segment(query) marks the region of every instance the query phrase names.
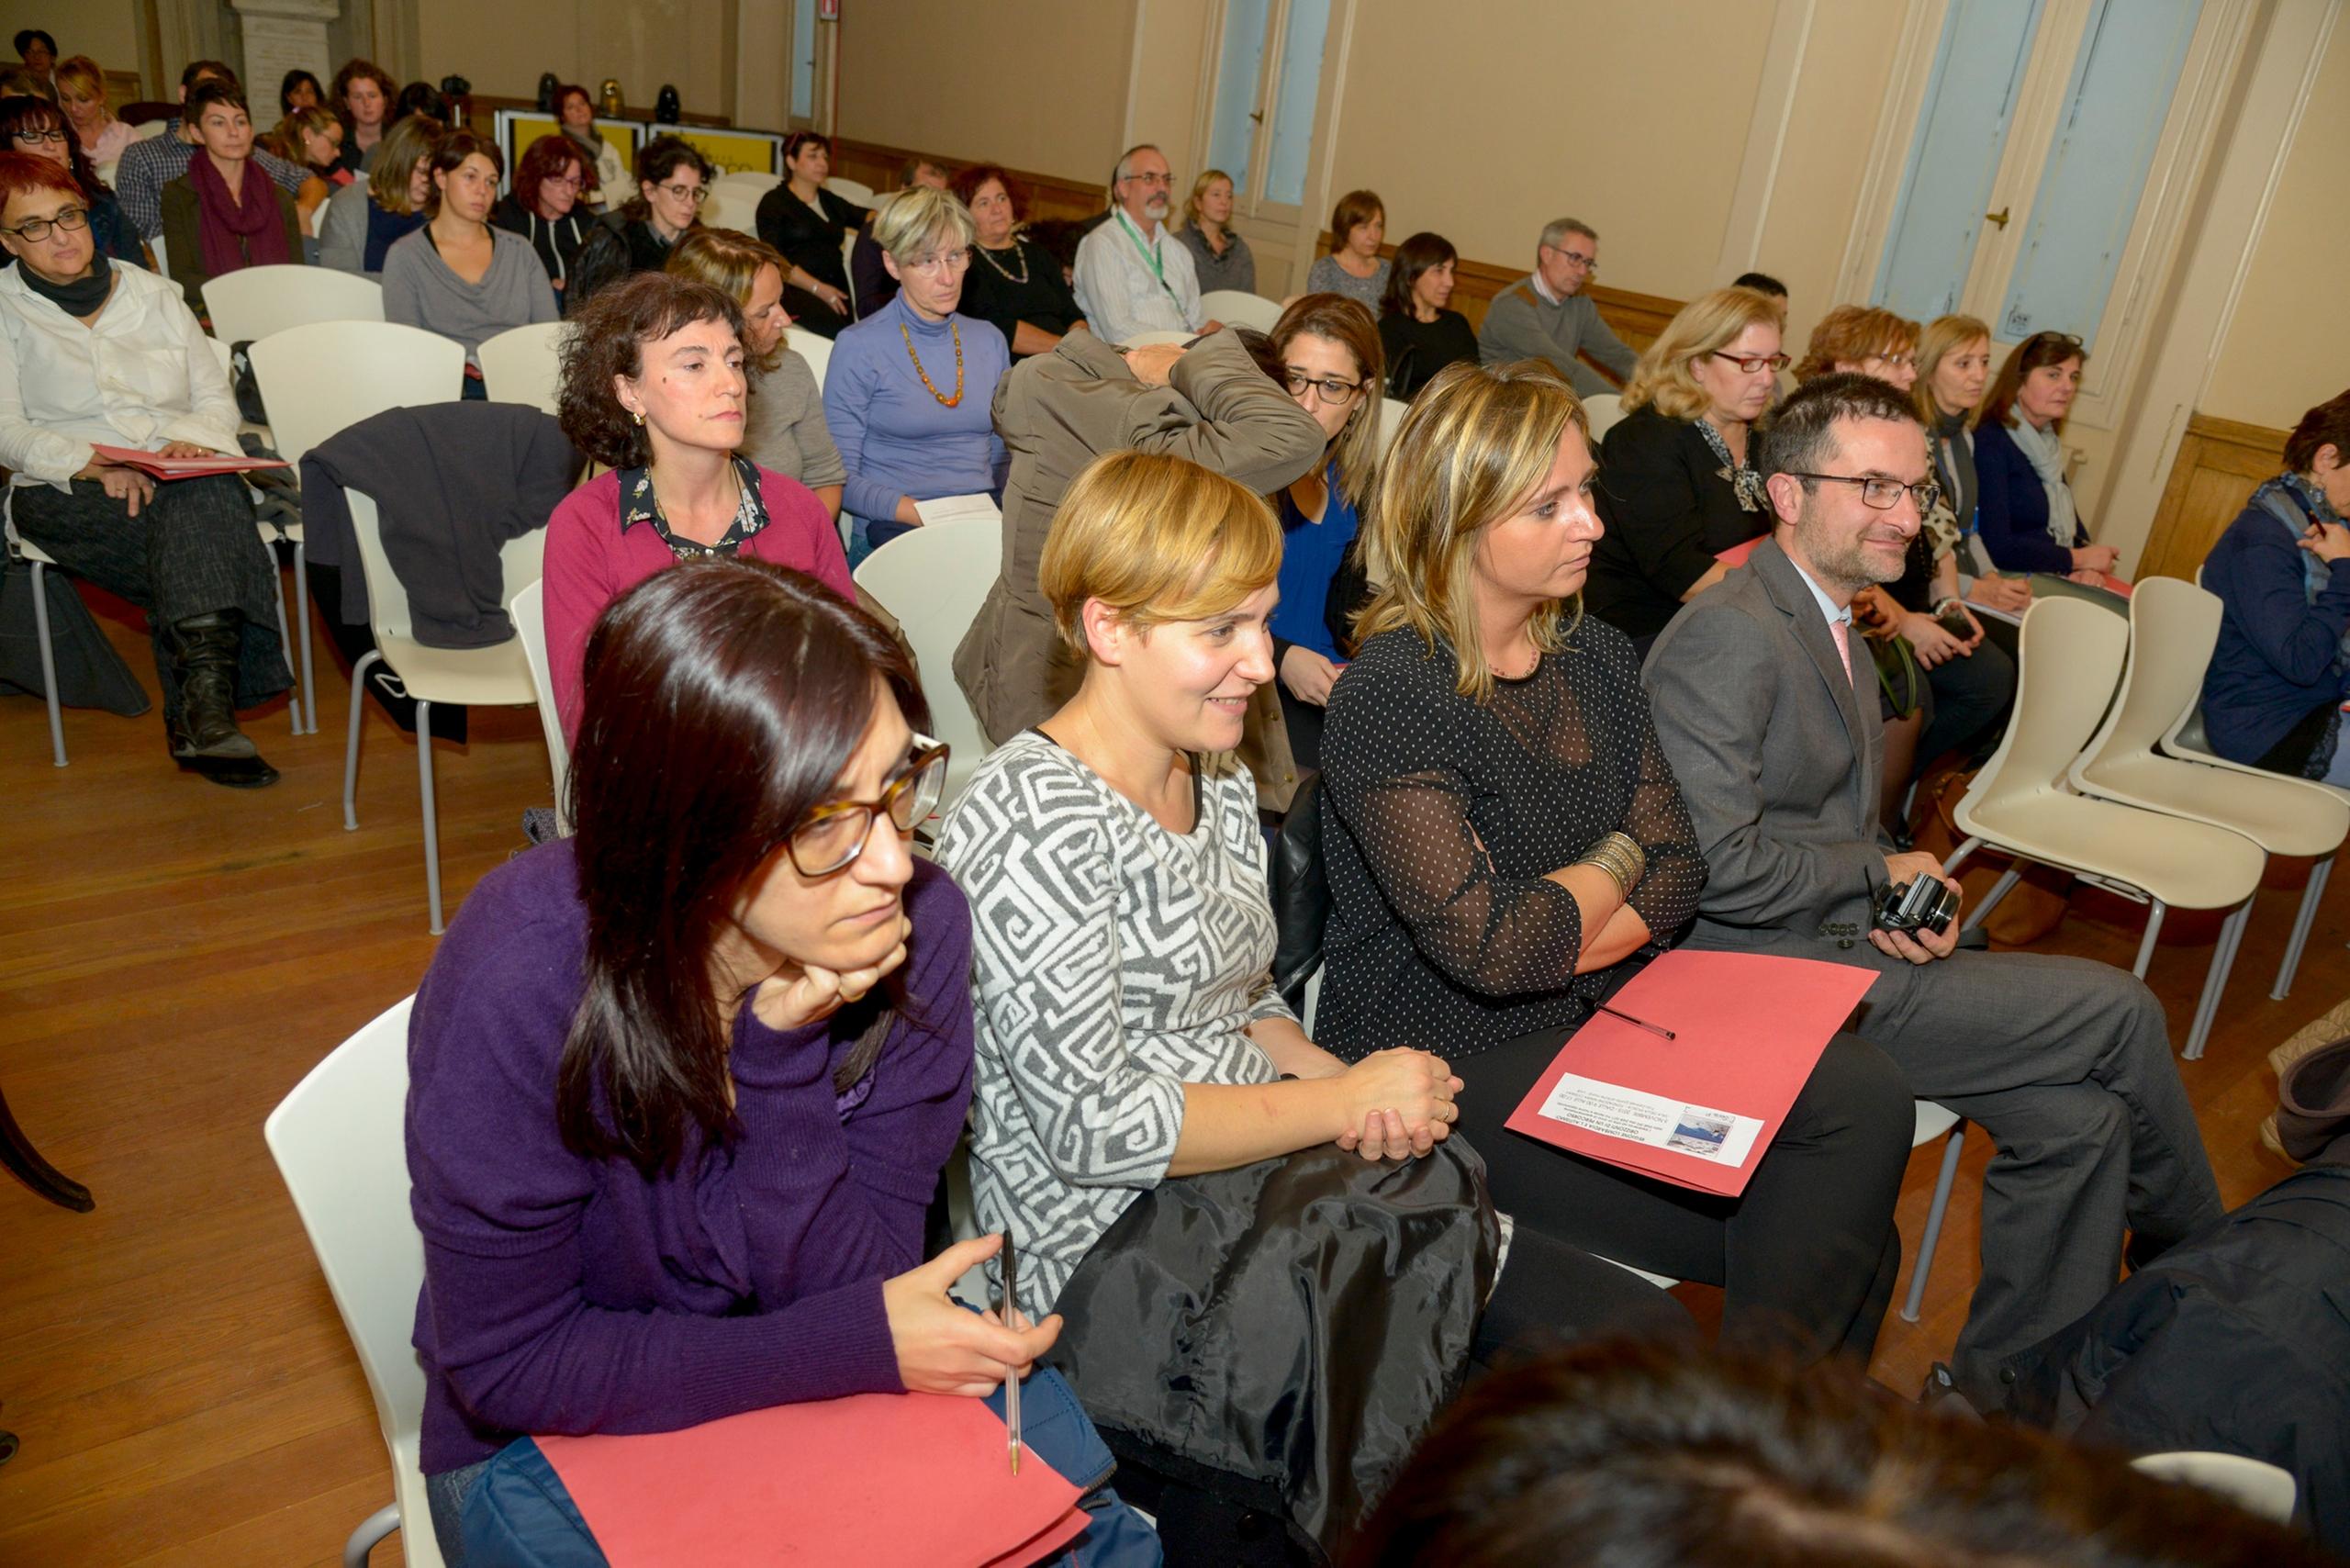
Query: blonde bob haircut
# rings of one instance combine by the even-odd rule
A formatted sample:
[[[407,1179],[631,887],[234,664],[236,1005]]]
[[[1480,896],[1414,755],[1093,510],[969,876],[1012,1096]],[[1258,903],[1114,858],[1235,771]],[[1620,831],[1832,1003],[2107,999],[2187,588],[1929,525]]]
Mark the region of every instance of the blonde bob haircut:
[[[1494,684],[1482,644],[1473,588],[1475,551],[1484,528],[1515,513],[1549,476],[1569,425],[1590,437],[1583,407],[1567,382],[1544,362],[1529,360],[1490,369],[1464,361],[1444,368],[1410,404],[1386,457],[1375,500],[1364,525],[1369,576],[1382,586],[1357,621],[1360,640],[1404,626],[1417,632],[1433,655],[1439,639],[1450,644],[1458,662],[1457,690],[1481,703],[1490,699]],[[1564,600],[1538,609],[1528,628],[1533,643],[1546,654],[1561,651],[1581,616],[1579,595],[1571,613]]]
[[[1945,416],[1934,399],[1930,383],[1943,359],[1979,341],[1988,349],[1991,334],[1987,324],[1978,319],[1962,315],[1947,315],[1929,322],[1919,336],[1917,351],[1917,378],[1912,390],[1913,402],[1929,432],[1937,430]],[[1964,428],[1973,429],[1980,417],[1981,400],[1966,412]]]
[[[1263,499],[1242,485],[1181,457],[1131,450],[1099,457],[1078,475],[1055,514],[1040,561],[1039,580],[1063,641],[1082,657],[1091,658],[1083,622],[1085,604],[1097,599],[1122,620],[1146,633],[1162,623],[1206,620],[1224,613],[1276,580],[1283,549],[1280,522]]]
[[[1793,372],[1800,384],[1831,372],[1839,363],[1856,366],[1866,359],[1912,353],[1919,339],[1919,325],[1883,308],[1850,304],[1834,307],[1813,328],[1806,353]]]
[[[943,241],[965,248],[974,244],[975,224],[967,207],[949,192],[926,186],[912,186],[892,196],[881,207],[872,223],[873,237],[881,249],[902,265],[911,264],[927,250]]]
[[[1705,295],[1686,304],[1640,357],[1620,400],[1624,414],[1651,405],[1668,418],[1694,421],[1711,406],[1711,399],[1691,372],[1690,363],[1723,350],[1749,328],[1759,324],[1780,330],[1777,303],[1769,297],[1749,288],[1727,287]]]

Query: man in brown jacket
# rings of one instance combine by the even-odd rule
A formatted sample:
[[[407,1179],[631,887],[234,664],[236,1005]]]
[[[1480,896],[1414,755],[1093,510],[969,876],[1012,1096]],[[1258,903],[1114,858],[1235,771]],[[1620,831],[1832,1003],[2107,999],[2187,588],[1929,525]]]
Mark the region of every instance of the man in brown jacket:
[[[1070,482],[1094,458],[1128,448],[1184,456],[1263,494],[1280,490],[1315,466],[1326,442],[1319,425],[1284,389],[1276,356],[1261,335],[1225,329],[1184,346],[1163,345],[1121,350],[1083,330],[1070,333],[1051,352],[1021,362],[1000,382],[992,404],[992,420],[1011,455],[1002,503],[1003,558],[1001,575],[955,655],[954,674],[991,745],[1048,718],[1075,691],[1082,666],[1062,642],[1038,585],[1040,559],[1053,517]],[[1243,751],[1267,807],[1284,807],[1295,782],[1276,691],[1270,684],[1258,694]]]

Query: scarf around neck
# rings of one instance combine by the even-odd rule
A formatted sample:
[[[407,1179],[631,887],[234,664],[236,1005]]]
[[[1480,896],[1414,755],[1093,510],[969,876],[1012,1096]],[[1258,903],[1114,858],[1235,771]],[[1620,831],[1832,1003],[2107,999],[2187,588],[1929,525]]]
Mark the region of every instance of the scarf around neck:
[[[84,319],[97,312],[107,298],[113,282],[111,262],[104,251],[95,251],[87,276],[63,284],[50,282],[28,265],[19,264],[17,270],[28,288],[76,319]]]
[[[200,218],[199,234],[204,270],[208,276],[218,276],[251,266],[288,263],[288,248],[274,185],[259,164],[248,161],[238,196],[230,195],[227,183],[207,154],[200,151],[190,160],[186,179],[198,198]]]
[[[2064,476],[2065,456],[2062,442],[2053,426],[2044,431],[2036,428],[2020,413],[2010,434],[2017,448],[2023,454],[2042,483],[2048,503],[2047,536],[2062,548],[2073,548],[2079,527],[2074,501]]]

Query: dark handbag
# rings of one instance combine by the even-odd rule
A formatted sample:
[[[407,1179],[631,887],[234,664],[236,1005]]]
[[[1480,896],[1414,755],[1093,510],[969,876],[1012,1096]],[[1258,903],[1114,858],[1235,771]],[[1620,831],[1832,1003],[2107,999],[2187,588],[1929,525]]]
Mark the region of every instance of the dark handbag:
[[[110,643],[65,572],[51,566],[42,573],[42,585],[57,689],[61,706],[98,709],[125,718],[144,714],[152,704],[138,679]],[[16,689],[39,698],[44,694],[39,623],[35,612],[32,566],[25,560],[10,558],[0,584],[0,690]]]
[[[1292,1011],[1303,1014],[1305,984],[1320,964],[1330,899],[1321,852],[1321,803],[1318,773],[1303,772],[1274,842],[1269,881],[1276,924],[1276,946],[1271,973],[1274,985]]]

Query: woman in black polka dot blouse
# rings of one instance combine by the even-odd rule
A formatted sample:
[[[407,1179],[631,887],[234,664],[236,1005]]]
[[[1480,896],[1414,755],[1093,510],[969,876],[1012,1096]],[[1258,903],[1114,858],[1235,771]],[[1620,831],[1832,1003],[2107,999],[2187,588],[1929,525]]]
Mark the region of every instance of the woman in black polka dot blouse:
[[[1496,1205],[1533,1234],[1653,1271],[1726,1287],[1725,1332],[1819,1358],[1841,1349],[1866,1358],[1899,1262],[1891,1211],[1909,1150],[1912,1103],[1897,1069],[1873,1047],[1842,1034],[1831,1042],[1740,1199],[1724,1201],[1571,1155],[1505,1129],[1504,1123],[1570,1033],[1687,923],[1707,877],[1685,806],[1656,741],[1631,645],[1618,631],[1580,615],[1577,598],[1601,526],[1590,501],[1595,468],[1580,403],[1549,368],[1529,363],[1495,371],[1450,365],[1416,399],[1395,440],[1366,531],[1374,576],[1385,583],[1362,621],[1360,654],[1333,689],[1324,745],[1325,852],[1333,904],[1316,1037],[1342,1058],[1396,1044],[1438,1051],[1462,1078],[1460,1128],[1488,1159]]]

